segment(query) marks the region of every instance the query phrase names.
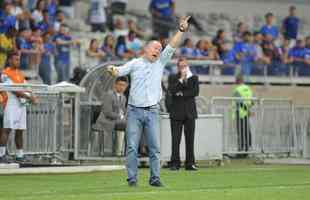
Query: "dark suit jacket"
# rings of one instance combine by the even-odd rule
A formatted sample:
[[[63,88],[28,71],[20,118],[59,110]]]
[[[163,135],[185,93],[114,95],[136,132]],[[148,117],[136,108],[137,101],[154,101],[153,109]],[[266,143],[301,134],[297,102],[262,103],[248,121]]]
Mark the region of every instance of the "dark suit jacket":
[[[99,130],[103,130],[111,134],[115,127],[116,122],[125,121],[125,119],[121,120],[120,119],[119,112],[120,108],[126,115],[126,97],[123,95],[121,95],[121,100],[119,100],[116,94],[113,90],[109,90],[104,96],[104,101],[103,99],[102,105],[101,112],[94,126],[95,129]]]
[[[168,89],[170,92],[172,96],[172,101],[170,111],[170,118],[172,119],[179,120],[183,120],[187,118],[191,118],[192,119],[197,118],[197,111],[196,106],[195,97],[199,95],[199,87],[198,76],[194,75],[182,83],[179,80],[180,76],[181,75],[178,74],[174,75],[170,75],[168,79]],[[182,96],[181,96],[177,94],[181,94],[182,92]]]

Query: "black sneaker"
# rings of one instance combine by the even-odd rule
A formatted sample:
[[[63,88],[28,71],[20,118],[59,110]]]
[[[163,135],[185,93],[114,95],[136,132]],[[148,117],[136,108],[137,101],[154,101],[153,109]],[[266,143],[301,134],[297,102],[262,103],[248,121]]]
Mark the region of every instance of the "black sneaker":
[[[164,186],[159,179],[157,180],[156,180],[152,182],[148,183],[151,185],[149,186],[158,187],[163,187]]]
[[[185,169],[185,170],[192,171],[196,171],[199,169],[194,165],[188,165],[190,166],[186,166]]]
[[[128,184],[129,187],[136,187],[137,186],[137,182],[135,181],[129,181]]]

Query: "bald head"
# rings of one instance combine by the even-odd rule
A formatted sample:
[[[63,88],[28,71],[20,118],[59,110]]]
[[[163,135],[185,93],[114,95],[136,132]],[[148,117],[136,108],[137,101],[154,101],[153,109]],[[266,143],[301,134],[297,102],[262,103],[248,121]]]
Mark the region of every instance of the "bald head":
[[[150,61],[150,62],[154,62],[159,58],[162,48],[162,46],[160,42],[155,40],[151,40],[153,41],[148,42],[145,47],[145,53],[144,57]]]

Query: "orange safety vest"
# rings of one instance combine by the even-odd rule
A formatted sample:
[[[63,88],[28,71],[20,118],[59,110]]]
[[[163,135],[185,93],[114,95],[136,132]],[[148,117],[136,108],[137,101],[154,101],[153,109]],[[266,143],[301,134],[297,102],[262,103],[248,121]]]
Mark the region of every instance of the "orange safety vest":
[[[25,82],[25,78],[22,72],[18,69],[14,69],[10,67],[6,67],[1,73],[7,76],[8,76],[13,83],[20,84]],[[7,93],[5,92],[0,92],[1,97],[0,98],[2,97],[2,101],[1,103],[5,106],[7,102],[8,98]]]

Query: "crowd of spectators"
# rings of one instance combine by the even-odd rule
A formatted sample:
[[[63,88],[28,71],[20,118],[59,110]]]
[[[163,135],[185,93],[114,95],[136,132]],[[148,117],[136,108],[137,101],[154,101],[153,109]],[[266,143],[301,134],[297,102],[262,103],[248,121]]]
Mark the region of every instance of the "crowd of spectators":
[[[261,75],[265,73],[269,75],[286,76],[291,72],[303,76],[310,76],[310,37],[301,38],[299,34],[300,20],[295,6],[291,6],[287,17],[284,18],[281,27],[275,25],[273,13],[266,13],[265,18],[265,24],[255,30],[250,30],[246,22],[238,23],[232,36],[223,29],[219,29],[213,38],[202,37],[198,38],[187,37],[176,54],[195,60],[222,60],[224,64],[222,70],[222,75],[234,75],[239,69],[243,75]],[[54,66],[57,73],[57,81],[68,81],[70,77],[71,59],[70,52],[73,47],[80,47],[80,41],[73,36],[66,21],[72,14],[72,1],[48,0],[5,0],[1,2],[0,19],[0,70],[5,69],[7,55],[12,52],[19,52],[21,56],[21,70],[35,69],[45,84],[52,84],[52,67]],[[165,46],[167,39],[177,20],[174,0],[150,0],[149,9],[153,20],[153,33],[149,34],[145,27],[139,27],[134,19],[125,17],[128,0],[90,0],[89,4],[88,21],[92,32],[102,33],[102,38],[91,38],[88,46],[84,49],[86,57],[86,66],[91,67],[105,61],[122,60],[127,60],[143,54],[142,46],[147,40],[158,39]],[[201,68],[195,66],[194,73],[203,74],[209,73],[209,69],[205,67]],[[202,29],[193,17],[190,22],[198,29]]]

